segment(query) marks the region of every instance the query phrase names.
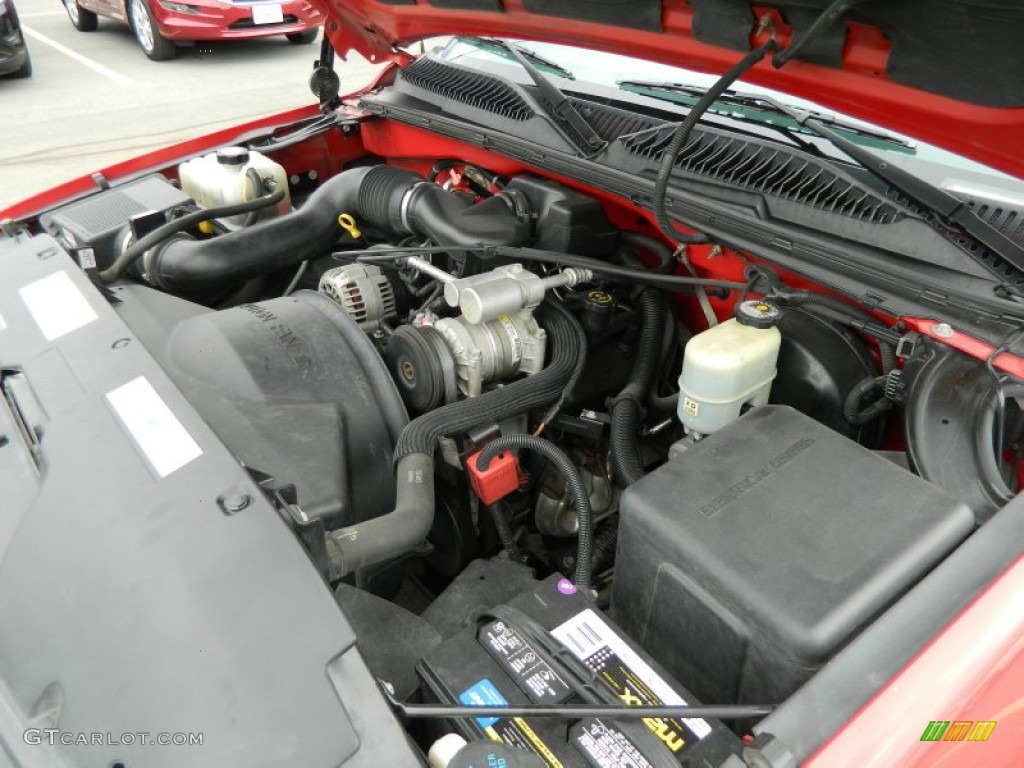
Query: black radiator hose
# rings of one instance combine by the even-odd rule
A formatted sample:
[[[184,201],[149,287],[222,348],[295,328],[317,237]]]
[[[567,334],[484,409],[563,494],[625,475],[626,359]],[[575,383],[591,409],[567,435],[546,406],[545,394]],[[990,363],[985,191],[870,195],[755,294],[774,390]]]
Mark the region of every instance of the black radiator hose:
[[[580,588],[586,590],[590,588],[593,554],[593,516],[588,494],[579,470],[564,451],[546,439],[527,434],[508,434],[497,438],[486,445],[476,459],[478,470],[486,470],[494,458],[508,448],[521,448],[535,451],[555,465],[564,478],[576,511],[579,522],[576,567],[573,581]]]
[[[529,223],[518,215],[522,201],[510,201],[499,195],[475,206],[463,197],[425,181],[420,175],[383,165],[350,169],[325,182],[298,211],[203,241],[181,236],[158,245],[144,255],[144,270],[150,283],[169,292],[191,296],[212,295],[255,276],[273,273],[328,254],[345,231],[337,219],[344,212],[354,217],[359,224],[365,223],[394,235],[413,234],[430,238],[439,245],[468,246],[525,245],[529,236]]]
[[[642,414],[642,408],[653,383],[660,354],[665,316],[665,306],[660,292],[651,288],[643,290],[639,297],[641,324],[632,372],[626,385],[616,396],[611,413],[611,462],[614,475],[620,485],[627,488],[645,475],[637,434]]]
[[[412,551],[426,539],[434,520],[434,450],[441,435],[458,433],[482,423],[501,419],[554,401],[561,395],[574,370],[577,358],[586,352],[586,339],[579,321],[559,304],[547,302],[537,310],[537,316],[547,333],[552,346],[551,361],[538,373],[482,395],[445,406],[423,415],[411,422],[401,433],[395,450],[397,491],[395,509],[383,516],[327,533],[327,547],[331,578],[336,579],[368,566],[389,560]]]

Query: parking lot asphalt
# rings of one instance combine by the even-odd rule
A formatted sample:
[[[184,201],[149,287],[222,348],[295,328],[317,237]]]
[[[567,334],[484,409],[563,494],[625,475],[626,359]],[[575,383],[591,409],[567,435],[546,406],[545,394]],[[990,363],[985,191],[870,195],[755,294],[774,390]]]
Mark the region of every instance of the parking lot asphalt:
[[[309,74],[320,49],[320,40],[311,45],[292,45],[282,36],[246,41],[220,41],[179,48],[177,59],[158,63],[147,59],[127,26],[101,17],[97,31],[83,34],[73,27],[59,0],[15,0],[32,59],[33,76],[22,80],[0,78],[0,209],[68,180],[158,148],[265,115],[313,103],[315,99],[308,87]],[[347,62],[337,62],[344,94],[368,82],[378,68],[353,53]]]

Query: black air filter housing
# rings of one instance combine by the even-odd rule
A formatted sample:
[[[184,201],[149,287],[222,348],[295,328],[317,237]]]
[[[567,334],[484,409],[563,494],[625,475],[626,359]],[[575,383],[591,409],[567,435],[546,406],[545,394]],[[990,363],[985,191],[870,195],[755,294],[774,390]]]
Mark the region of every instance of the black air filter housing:
[[[117,289],[119,313],[214,431],[246,467],[271,476],[277,485],[295,485],[298,504],[309,519],[321,519],[329,529],[384,515],[393,506],[396,491],[392,462],[395,441],[409,419],[389,373],[365,333],[339,305],[320,293],[309,291],[215,312],[143,286],[125,285]]]
[[[621,626],[701,700],[717,702],[775,703],[791,693],[862,628],[926,573],[972,531],[974,519],[968,508],[945,492],[787,406],[766,406],[749,412],[729,426],[704,439],[629,488],[623,495],[612,613]]]

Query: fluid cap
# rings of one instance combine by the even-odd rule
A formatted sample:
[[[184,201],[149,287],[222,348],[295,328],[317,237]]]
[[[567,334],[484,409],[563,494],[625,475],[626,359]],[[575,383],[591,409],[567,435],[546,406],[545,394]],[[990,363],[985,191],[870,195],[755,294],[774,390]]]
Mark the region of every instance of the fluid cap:
[[[438,739],[430,748],[428,758],[430,768],[449,768],[453,760],[460,750],[467,745],[467,741],[456,733],[448,733]]]
[[[222,165],[233,166],[241,166],[248,162],[249,158],[249,150],[243,147],[225,147],[217,150],[216,155],[218,163]]]
[[[478,741],[469,744],[461,749],[449,763],[447,768],[544,768],[547,764],[539,755],[522,749],[509,747],[503,744],[487,741]]]
[[[781,318],[782,313],[776,305],[766,300],[751,300],[742,302],[736,306],[734,314],[739,324],[755,328],[766,329],[775,326]]]

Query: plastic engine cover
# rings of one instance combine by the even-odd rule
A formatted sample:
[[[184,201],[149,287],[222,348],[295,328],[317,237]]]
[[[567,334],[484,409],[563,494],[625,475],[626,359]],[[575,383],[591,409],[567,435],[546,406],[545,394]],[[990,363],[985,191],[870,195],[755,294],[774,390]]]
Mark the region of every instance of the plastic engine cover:
[[[623,496],[612,610],[618,623],[701,700],[712,702],[775,703],[791,693],[860,629],[928,571],[973,530],[974,518],[968,508],[945,492],[787,406],[756,408],[631,486]]]

